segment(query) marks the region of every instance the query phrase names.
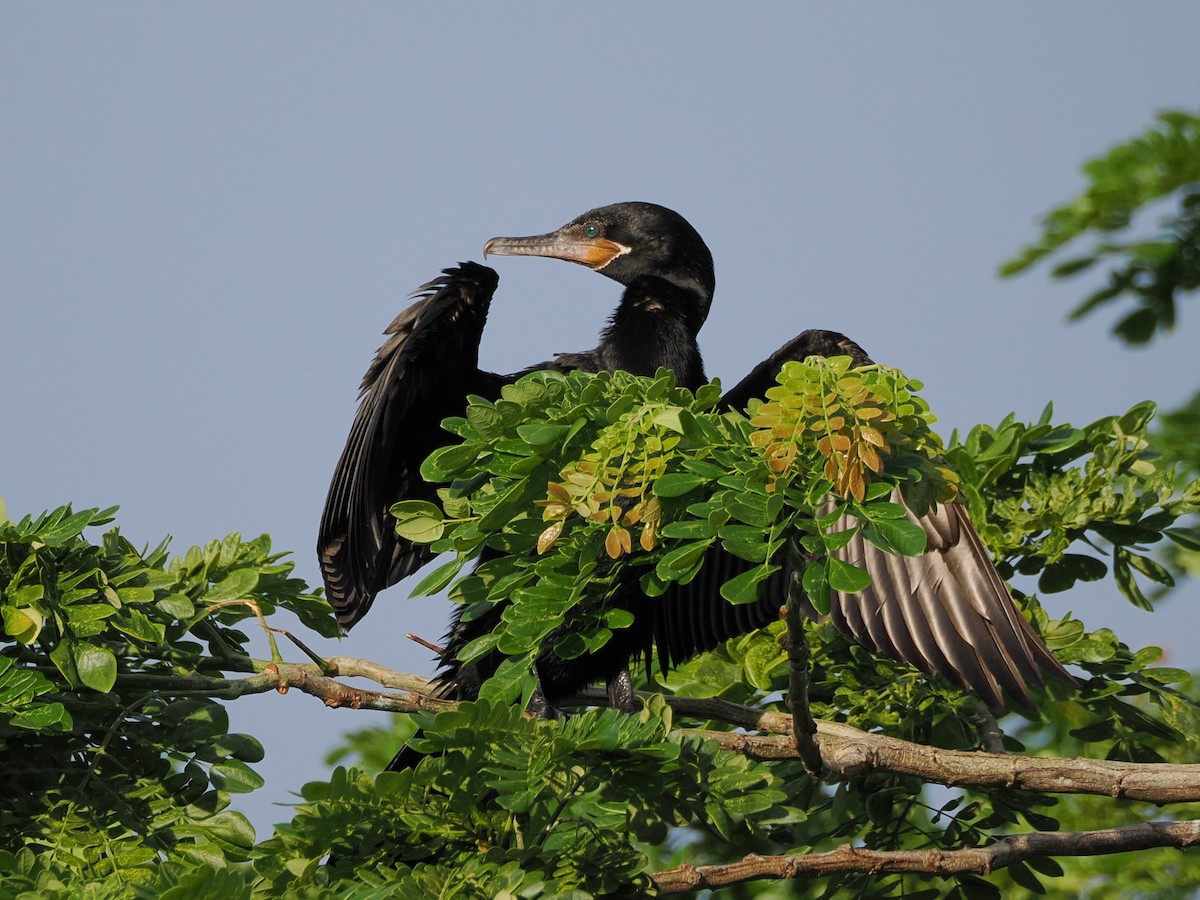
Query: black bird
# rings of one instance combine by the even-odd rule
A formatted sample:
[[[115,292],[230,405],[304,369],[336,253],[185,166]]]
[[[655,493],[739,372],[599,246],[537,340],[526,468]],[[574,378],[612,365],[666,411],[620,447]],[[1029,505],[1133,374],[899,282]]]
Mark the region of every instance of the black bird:
[[[514,375],[503,376],[478,369],[478,346],[498,276],[491,268],[464,262],[418,290],[419,299],[397,317],[362,382],[360,406],[331,484],[317,546],[328,598],[346,630],[366,613],[377,594],[429,561],[428,551],[396,537],[387,510],[397,499],[433,499],[435,490],[418,476],[421,460],[447,440],[439,421],[463,413],[469,392],[495,399],[504,384],[537,369],[623,370],[651,376],[661,365],[673,370],[680,385],[694,389],[706,381],[696,338],[713,300],[715,281],[711,254],[696,230],[676,212],[650,203],[622,203],[591,210],[547,235],[489,240],[485,255],[535,255],[581,263],[625,286],[621,300],[593,351],[562,354]],[[830,617],[837,628],[869,647],[976,692],[995,710],[1005,709],[1004,691],[1028,710],[1033,706],[1028,684],[1044,685],[1043,673],[1074,682],[1015,607],[960,503],[945,503],[919,520],[929,539],[926,554],[913,558],[886,554],[857,537],[837,555],[870,571],[874,584],[864,592],[834,595]],[[633,627],[617,631],[597,653],[566,661],[547,648],[536,663],[542,692],[549,704],[595,682],[604,682],[615,705],[634,709],[627,663],[655,649],[664,668],[777,619],[786,584],[786,568],[768,581],[758,602],[734,606],[719,596],[719,585],[750,565],[713,546],[697,579],[654,600],[643,597],[634,580],[620,590],[616,601],[638,617]],[[762,362],[722,399],[726,408],[743,409],[751,398],[763,395],[784,362],[813,355],[850,355],[858,366],[872,362],[856,343],[833,331],[805,331]],[[455,657],[467,642],[495,627],[501,610],[469,622],[454,621],[441,657],[443,695],[470,700],[501,659],[495,655],[463,666]],[[546,643],[548,648],[572,627],[565,621]]]

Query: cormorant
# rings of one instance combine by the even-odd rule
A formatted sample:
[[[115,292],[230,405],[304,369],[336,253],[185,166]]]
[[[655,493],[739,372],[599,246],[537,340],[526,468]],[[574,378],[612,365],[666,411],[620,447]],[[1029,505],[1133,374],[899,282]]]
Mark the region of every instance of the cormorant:
[[[367,612],[377,593],[418,569],[431,557],[427,549],[396,537],[387,509],[400,499],[435,499],[434,488],[419,477],[420,462],[447,439],[440,420],[464,413],[467,393],[496,399],[503,385],[538,369],[624,370],[650,376],[660,367],[672,368],[680,385],[694,390],[706,381],[696,338],[715,294],[712,255],[696,230],[679,214],[658,205],[631,201],[590,210],[548,235],[488,240],[484,255],[536,255],[580,263],[624,285],[622,297],[594,350],[563,354],[512,376],[480,371],[477,350],[498,276],[491,268],[468,262],[447,270],[417,291],[418,300],[396,318],[362,382],[359,408],[332,482],[320,528],[318,551],[328,599],[347,630]],[[920,519],[929,541],[920,557],[889,555],[857,537],[837,555],[870,571],[874,585],[856,594],[834,593],[830,617],[837,628],[870,648],[974,691],[995,710],[1005,709],[1004,691],[1026,708],[1033,708],[1028,684],[1043,684],[1043,672],[1073,684],[1072,679],[1016,608],[961,505],[951,501]],[[750,565],[713,546],[697,579],[656,599],[645,598],[632,578],[616,599],[637,616],[635,625],[619,631],[596,653],[565,661],[546,648],[536,663],[541,691],[550,704],[592,683],[605,682],[615,706],[634,709],[627,663],[655,647],[664,668],[779,618],[787,567],[766,582],[759,602],[734,606],[720,597],[719,585]],[[771,386],[782,363],[812,355],[850,355],[858,366],[872,362],[859,346],[841,333],[807,330],[772,354],[723,397],[725,408],[740,409]],[[500,610],[465,623],[456,615],[441,658],[443,694],[460,699],[471,699],[501,659],[492,655],[463,666],[455,657],[465,643],[496,626]],[[572,627],[566,622],[545,642],[548,648]]]

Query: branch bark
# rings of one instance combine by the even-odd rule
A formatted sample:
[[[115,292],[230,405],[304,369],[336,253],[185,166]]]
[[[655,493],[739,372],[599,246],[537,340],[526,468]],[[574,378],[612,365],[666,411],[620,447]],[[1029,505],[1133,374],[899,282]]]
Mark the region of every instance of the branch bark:
[[[1155,822],[1104,830],[1080,832],[1036,832],[1004,838],[987,847],[947,851],[873,851],[844,845],[830,852],[767,857],[752,854],[735,863],[706,866],[683,865],[651,876],[662,893],[680,893],[702,889],[713,889],[757,880],[816,878],[844,872],[895,873],[917,873],[947,876],[969,874],[985,875],[1024,860],[1055,856],[1094,856],[1161,847],[1185,849],[1200,843],[1200,819],[1177,822]]]
[[[877,734],[870,734],[838,723],[818,722],[822,759],[835,778],[846,778],[877,770],[918,777],[926,781],[953,787],[1008,788],[1054,793],[1093,794],[1160,804],[1200,801],[1200,764],[1137,763],[1078,758],[1055,758],[939,749]],[[721,748],[762,760],[799,758],[790,737],[707,731],[703,735],[716,741]]]
[[[1136,763],[1080,758],[1055,758],[941,749],[859,730],[844,724],[818,721],[820,758],[827,778],[843,779],[873,771],[888,771],[951,787],[1008,788],[1052,793],[1093,794],[1158,804],[1200,801],[1200,764]],[[192,693],[229,699],[248,694],[295,689],[318,698],[331,707],[407,713],[453,709],[458,703],[431,696],[431,684],[421,676],[403,674],[360,659],[336,657],[324,661],[344,677],[366,677],[382,685],[405,688],[399,693],[353,687],[321,673],[317,665],[252,661],[257,673],[241,679],[147,674],[119,674],[117,683],[174,696]],[[666,697],[666,702],[679,714],[701,719],[721,721],[761,733],[751,734],[695,729],[680,730],[715,741],[721,749],[764,760],[799,759],[792,735],[792,717],[784,713],[757,710],[716,699]],[[608,705],[604,691],[586,691],[571,699],[572,705]]]

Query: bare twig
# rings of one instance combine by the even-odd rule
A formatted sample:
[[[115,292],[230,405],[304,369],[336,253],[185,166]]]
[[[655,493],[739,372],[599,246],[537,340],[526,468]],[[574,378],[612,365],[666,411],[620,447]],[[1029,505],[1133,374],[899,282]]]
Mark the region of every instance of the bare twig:
[[[757,880],[815,878],[843,872],[912,873],[941,875],[987,874],[1021,861],[1051,856],[1094,856],[1161,847],[1187,848],[1200,843],[1200,819],[1177,822],[1158,822],[1087,832],[1037,832],[1003,838],[988,847],[952,850],[873,851],[844,845],[830,852],[767,857],[751,855],[736,863],[706,866],[683,865],[651,876],[662,893],[675,893],[723,887]]]
[[[428,649],[439,656],[444,652],[444,648],[416,635],[407,632],[404,637]]]

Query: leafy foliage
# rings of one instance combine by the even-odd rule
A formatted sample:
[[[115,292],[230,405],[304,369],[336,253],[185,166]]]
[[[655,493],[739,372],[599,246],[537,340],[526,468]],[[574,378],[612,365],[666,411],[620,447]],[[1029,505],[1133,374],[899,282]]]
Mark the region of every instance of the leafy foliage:
[[[604,389],[621,391],[622,407],[608,394],[595,396],[601,427],[646,422],[660,459],[653,464],[660,479],[650,491],[616,461],[646,459],[634,437],[596,437],[564,393],[540,397],[523,412],[557,426],[569,411],[571,426],[557,435],[577,440],[552,461],[549,441],[521,452],[510,432],[498,431],[486,439],[454,423],[471,450],[446,449],[435,460],[455,459],[458,470],[434,472],[450,479],[444,515],[422,511],[441,528],[439,550],[480,546],[454,543],[460,530],[483,543],[476,524],[491,514],[496,548],[515,547],[528,554],[530,577],[482,570],[501,587],[489,600],[531,596],[542,631],[530,627],[531,641],[485,638],[488,650],[531,652],[559,620],[545,611],[555,592],[521,595],[513,585],[540,586],[539,575],[587,569],[594,583],[607,557],[646,559],[645,587],[691,577],[711,542],[769,566],[779,520],[804,529],[804,517],[829,520],[818,501],[840,481],[848,508],[862,491],[861,526],[887,547],[885,504],[889,470],[858,448],[881,451],[916,503],[948,498],[957,485],[928,426],[928,412],[905,386],[888,394],[878,386],[839,380],[850,374],[841,360],[786,369],[768,402],[755,407],[750,418],[714,415],[679,393],[679,441],[661,441],[662,409],[646,409],[635,382],[609,381]],[[1146,441],[1153,404],[1140,404],[1122,416],[1108,416],[1081,429],[1053,423],[1049,406],[1038,422],[979,426],[944,451],[974,518],[1007,574],[1039,575],[1042,592],[1058,591],[1108,575],[1133,603],[1149,605],[1138,578],[1169,587],[1171,577],[1145,550],[1165,538],[1190,545],[1198,535],[1178,522],[1200,505],[1200,487],[1175,494],[1173,471],[1159,466]],[[981,842],[1012,827],[1055,828],[1051,797],[994,791],[971,792],[933,808],[913,780],[873,774],[832,789],[819,788],[800,776],[804,828],[777,827],[743,846],[735,835],[689,838],[685,859],[725,861],[741,849],[765,852],[829,849],[848,836],[880,849],[921,846],[945,849]],[[1090,631],[1072,616],[1050,622],[1033,596],[1020,598],[1059,656],[1094,676],[1069,703],[1068,690],[1055,684],[1056,722],[1073,722],[1073,738],[1114,759],[1161,760],[1192,731],[1194,701],[1175,687],[1188,673],[1154,667],[1159,650],[1130,651],[1109,629]],[[942,747],[977,747],[978,702],[899,663],[873,656],[826,624],[810,628],[815,657],[811,688],[814,713]],[[788,683],[781,623],[737,639],[674,670],[656,688],[771,707]],[[594,510],[622,489],[629,504],[660,499],[658,541],[649,549],[604,553],[616,515]],[[532,553],[542,524],[500,496],[536,497],[537,492],[479,480],[488,471],[553,479],[561,466],[563,480],[542,503],[546,518],[574,522],[538,557]],[[608,472],[609,482],[577,479],[570,512],[564,511],[572,455],[590,454],[594,472]],[[1006,878],[1031,886],[1054,865],[1017,866]],[[836,538],[813,528],[804,540],[818,558]],[[861,891],[867,881],[847,875],[830,886]],[[587,583],[577,586],[572,617],[586,609]],[[462,600],[487,595],[463,578]],[[731,599],[754,597],[752,583],[744,593],[724,587]],[[985,883],[966,878],[960,889],[978,892]],[[571,564],[548,562],[571,551],[578,555]],[[572,384],[593,390],[590,378],[578,374]],[[893,409],[908,417],[903,427],[888,428],[897,417]],[[505,619],[510,626],[524,622],[519,610]],[[405,508],[396,509],[403,531]],[[898,891],[905,881],[885,881]]]
[[[587,618],[592,626],[572,652],[596,646],[629,621],[603,600],[621,571],[637,572],[651,592],[694,575],[705,548],[717,541],[768,572],[787,528],[798,527],[818,560],[843,538],[825,529],[842,510],[883,547],[920,553],[898,522],[888,494],[897,483],[914,506],[958,492],[1009,574],[1038,575],[1043,593],[1107,576],[1135,602],[1149,602],[1138,580],[1167,585],[1146,549],[1167,539],[1191,546],[1198,536],[1177,521],[1200,503],[1195,484],[1179,491],[1146,444],[1149,404],[1078,429],[1041,420],[977,427],[942,451],[912,382],[889,369],[853,370],[836,361],[786,368],[780,386],[746,415],[714,413],[715,387],[690,395],[667,376],[533,376],[451,424],[465,441],[431,456],[425,473],[448,480],[437,504],[397,506],[399,528],[457,556],[424,582],[486,612],[497,599],[514,601],[484,648],[518,660],[479,701],[421,720],[420,764],[378,777],[350,768],[305,787],[293,820],[258,845],[230,795],[258,787],[261,749],[252,737],[228,734],[224,710],[193,676],[263,669],[245,654],[243,619],[281,605],[330,634],[329,614],[261,539],[245,543],[235,535],[170,561],[164,546],[139,553],[113,530],[91,543],[81,532],[109,521],[112,511],[60,511],[0,526],[5,647],[0,655],[0,726],[9,794],[3,803],[2,891],[57,897],[86,884],[95,896],[401,896],[445,890],[462,897],[637,895],[649,889],[648,871],[682,861],[726,861],[741,853],[824,851],[848,840],[873,848],[956,848],[1014,829],[1053,827],[1060,812],[1095,815],[1093,801],[997,791],[961,791],[934,800],[916,780],[874,772],[831,787],[812,782],[798,765],[760,762],[714,750],[691,727],[728,728],[720,723],[676,722],[656,697],[638,717],[595,710],[550,723],[522,715],[527,662],[563,614]],[[1073,617],[1050,621],[1032,596],[1019,598],[1059,656],[1093,676],[1077,695],[1056,684],[1044,703],[1053,714],[1015,729],[1009,746],[1068,747],[1133,760],[1177,759],[1200,724],[1185,673],[1156,667],[1156,648],[1133,652],[1106,629],[1091,631]],[[828,625],[811,625],[813,713],[941,747],[976,748],[979,701],[902,664],[872,656]],[[647,688],[777,709],[788,681],[782,622],[695,658]],[[915,892],[907,878],[846,875],[813,889],[834,894]],[[368,732],[352,742],[365,764],[378,770],[397,741]],[[999,884],[1032,888],[1059,869],[1040,862],[999,877]],[[933,891],[944,896],[986,893],[990,883],[967,877]],[[468,576],[463,565],[486,545],[503,552]],[[657,508],[652,541],[627,512]],[[733,601],[754,597],[754,575],[724,588]],[[613,526],[643,531],[611,552]],[[1119,814],[1138,821],[1145,811],[1128,803]],[[825,584],[856,576],[828,569]],[[546,543],[547,522],[563,529]]]
[[[1135,301],[1135,308],[1118,320],[1113,332],[1130,344],[1148,343],[1157,331],[1169,331],[1175,323],[1177,297],[1200,288],[1200,116],[1178,111],[1159,114],[1159,124],[1139,137],[1087,162],[1082,170],[1089,183],[1085,191],[1069,203],[1054,209],[1044,217],[1042,238],[1000,268],[1004,276],[1020,272],[1089,231],[1107,235],[1128,229],[1135,214],[1148,204],[1172,196],[1178,200],[1178,212],[1164,221],[1159,235],[1127,242],[1098,241],[1089,253],[1058,264],[1051,273],[1061,279],[1086,271],[1102,260],[1116,264],[1105,286],[1092,294],[1071,313],[1074,319],[1126,295]]]
[[[427,723],[421,748],[431,754],[414,768],[370,778],[354,771],[337,770],[330,782],[305,786],[306,804],[291,826],[262,847],[270,852],[256,866],[282,890],[296,884],[290,872],[304,871],[301,882],[325,883],[339,875],[385,870],[401,889],[415,890],[428,878],[453,886],[452,896],[495,897],[500,877],[510,891],[517,885],[551,896],[639,896],[647,890],[646,858],[639,846],[663,843],[670,827],[703,816],[719,834],[748,834],[803,817],[785,806],[788,767],[772,768],[741,758],[723,759],[702,741],[672,731],[670,711],[659,699],[636,717],[605,710],[556,722],[528,719],[516,707],[467,702]],[[331,846],[342,862],[327,870],[314,865]]]
[[[248,637],[234,625],[254,614],[246,600],[265,613],[282,604],[328,635],[333,629],[325,604],[289,575],[292,566],[273,554],[266,536],[244,543],[237,534],[169,560],[165,545],[140,553],[114,529],[94,544],[82,536],[85,529],[110,522],[114,511],[62,509],[0,525],[0,609],[6,642],[0,652],[0,737],[5,769],[0,789],[0,851],[18,884],[45,897],[74,882],[100,881],[127,886],[150,882],[151,866],[164,857],[201,864],[248,859],[255,837],[246,817],[230,808],[231,795],[259,788],[263,780],[250,766],[263,758],[262,746],[252,736],[229,733],[225,707],[188,689],[187,676],[226,669],[249,671],[253,665],[243,650]]]
[[[925,535],[887,495],[900,483],[913,509],[953,495],[952,475],[938,461],[939,443],[928,427],[932,417],[906,377],[882,366],[852,370],[845,357],[789,363],[752,417],[712,411],[720,392],[714,383],[693,394],[677,387],[666,369],[650,380],[623,373],[534,373],[507,387],[496,403],[472,397],[465,417],[446,424],[463,442],[435,452],[421,469],[427,479],[449,484],[439,492],[444,508],[422,501],[403,501],[392,508],[400,535],[457,556],[418,588],[419,592],[451,586],[451,597],[468,605],[463,619],[470,620],[500,606],[499,625],[467,646],[459,656],[466,662],[494,652],[508,657],[481,695],[500,702],[531,695],[533,661],[559,624],[570,617],[572,632],[555,643],[555,652],[567,658],[594,651],[634,620],[630,612],[608,602],[628,566],[643,568],[642,587],[651,597],[697,576],[707,549],[718,540],[732,554],[757,565],[723,585],[722,594],[735,603],[753,602],[763,581],[780,567],[774,560],[787,534],[799,528],[814,559],[807,570],[806,589],[815,606],[828,608],[828,590],[858,590],[870,583],[866,572],[827,556],[854,533],[829,529],[846,512],[858,518],[867,538],[894,552],[921,553]],[[486,548],[506,554],[460,574]],[[635,553],[631,528],[641,528]]]
[[[235,534],[170,560],[165,545],[139,552],[114,529],[92,542],[84,530],[110,523],[114,510],[59,509],[14,523],[0,510],[0,897],[300,898],[638,896],[650,890],[649,872],[680,863],[725,863],[743,854],[824,851],[846,842],[874,849],[956,849],[1029,827],[1082,829],[1165,817],[1200,818],[1196,803],[1162,810],[1129,801],[996,790],[931,790],[913,779],[876,772],[835,785],[816,784],[794,763],[766,763],[718,751],[695,728],[728,729],[723,722],[676,721],[658,696],[637,717],[592,710],[553,723],[524,717],[531,661],[565,615],[587,627],[554,647],[564,657],[597,649],[632,618],[606,601],[619,577],[639,576],[648,596],[694,577],[715,542],[755,565],[721,589],[733,603],[753,600],[791,528],[812,558],[804,583],[817,607],[830,587],[853,591],[867,573],[827,564],[848,533],[828,530],[847,511],[868,539],[893,552],[920,553],[924,543],[888,498],[896,484],[914,509],[955,496],[964,501],[1003,574],[1048,594],[1107,579],[1133,603],[1147,609],[1174,584],[1162,549],[1170,544],[1184,564],[1200,550],[1196,401],[1150,428],[1151,403],[1079,428],[1055,423],[1049,406],[1037,422],[978,426],[942,449],[915,383],[888,369],[853,370],[837,361],[785,369],[779,386],[745,415],[714,413],[719,386],[686,393],[663,371],[655,378],[535,375],[507,388],[496,404],[473,398],[465,417],[448,423],[463,442],[434,453],[422,473],[445,484],[437,503],[400,503],[394,510],[402,535],[455,555],[420,584],[423,594],[446,589],[476,617],[505,602],[500,628],[463,652],[509,656],[480,701],[419,719],[421,763],[374,777],[415,723],[362,731],[333,755],[362,764],[305,787],[293,820],[259,844],[231,795],[256,789],[262,748],[253,737],[228,733],[221,673],[262,671],[267,662],[248,657],[244,620],[285,607],[322,635],[336,632],[326,604],[291,575],[265,536],[246,542]],[[1200,118],[1171,112],[1142,137],[1086,164],[1087,190],[1046,217],[1043,237],[1003,269],[1016,273],[1091,231],[1104,237],[1088,254],[1053,269],[1062,278],[1111,260],[1111,281],[1077,308],[1077,316],[1126,295],[1136,303],[1115,329],[1129,343],[1144,342],[1174,322],[1177,298],[1200,285]],[[1160,667],[1158,648],[1130,649],[1105,627],[1091,630],[1073,615],[1051,620],[1033,594],[1016,598],[1060,659],[1089,676],[1078,692],[1053,684],[1033,720],[1004,720],[1008,747],[1055,754],[1190,762],[1200,723],[1196,684],[1185,671]],[[976,699],[863,649],[827,625],[810,624],[812,710],[818,716],[944,748],[977,748],[981,708]],[[1160,850],[1110,857],[1030,861],[984,879],[846,874],[815,883],[741,885],[732,896],[1016,897],[1056,890],[1076,897],[1190,896],[1200,878],[1200,856]],[[789,671],[781,622],[688,661],[645,689],[780,709]],[[1147,203],[1175,198],[1180,209],[1151,240],[1110,242]],[[485,547],[501,554],[464,575]]]

